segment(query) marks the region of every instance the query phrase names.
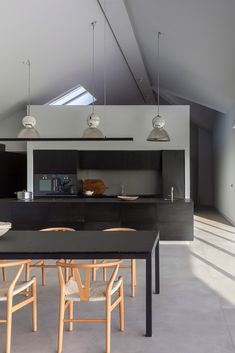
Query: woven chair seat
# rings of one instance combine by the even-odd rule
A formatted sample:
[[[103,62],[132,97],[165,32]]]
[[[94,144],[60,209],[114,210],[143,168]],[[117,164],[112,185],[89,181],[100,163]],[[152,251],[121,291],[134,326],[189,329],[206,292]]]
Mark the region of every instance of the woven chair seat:
[[[104,301],[106,300],[106,296],[107,282],[105,281],[92,281],[90,285],[90,296],[89,301]],[[66,283],[65,288],[65,300],[74,301],[80,301],[80,297],[78,288],[77,283],[75,280],[71,279]],[[121,278],[118,279],[118,280],[114,282],[113,287],[111,293],[111,295],[115,293],[119,288],[121,284]]]
[[[32,285],[33,281],[34,280],[29,280],[31,281],[18,281],[15,286],[15,288],[13,292],[13,296],[14,296],[29,288]],[[5,281],[7,282],[4,282],[0,283],[0,301],[6,301],[7,299],[7,295],[9,287],[11,282]]]

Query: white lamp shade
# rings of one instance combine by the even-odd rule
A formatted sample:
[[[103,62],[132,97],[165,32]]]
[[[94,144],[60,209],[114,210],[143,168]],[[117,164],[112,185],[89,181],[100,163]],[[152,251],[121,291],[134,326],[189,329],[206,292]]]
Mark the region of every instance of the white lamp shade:
[[[167,132],[163,127],[165,126],[165,120],[158,114],[157,116],[153,118],[152,122],[153,128],[149,135],[147,139],[147,141],[158,142],[169,142],[170,140],[169,136]]]
[[[98,128],[88,127],[89,128],[85,129],[84,134],[83,132],[82,138],[105,138],[105,136],[103,134]]]
[[[147,139],[147,141],[158,142],[169,142],[170,140],[169,136],[165,129],[161,128],[153,128],[149,135]]]
[[[18,134],[17,137],[20,138],[40,138],[40,134],[38,132],[35,128],[25,127],[27,128],[23,128]]]

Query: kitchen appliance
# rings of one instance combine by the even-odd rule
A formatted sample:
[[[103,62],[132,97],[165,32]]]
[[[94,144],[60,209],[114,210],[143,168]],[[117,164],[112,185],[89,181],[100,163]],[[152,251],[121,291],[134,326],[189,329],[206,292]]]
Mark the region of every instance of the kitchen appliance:
[[[33,193],[29,191],[24,190],[22,191],[18,191],[14,193],[17,195],[17,199],[20,200],[26,201],[34,199],[33,198]]]
[[[34,195],[37,197],[70,197],[77,196],[78,192],[77,174],[34,174]]]

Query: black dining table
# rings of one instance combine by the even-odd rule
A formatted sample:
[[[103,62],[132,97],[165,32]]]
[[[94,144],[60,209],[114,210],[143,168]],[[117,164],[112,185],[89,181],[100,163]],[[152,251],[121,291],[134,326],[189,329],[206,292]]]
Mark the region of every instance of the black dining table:
[[[46,232],[36,231],[9,231],[0,238],[0,259],[68,259],[144,259],[146,263],[146,336],[151,338],[152,334],[152,261],[155,256],[155,266],[154,270],[155,274],[155,293],[159,294],[160,290],[159,261],[159,233],[157,230],[147,231],[134,231],[136,232],[124,231],[107,232],[99,231],[86,231],[64,232],[50,231]]]

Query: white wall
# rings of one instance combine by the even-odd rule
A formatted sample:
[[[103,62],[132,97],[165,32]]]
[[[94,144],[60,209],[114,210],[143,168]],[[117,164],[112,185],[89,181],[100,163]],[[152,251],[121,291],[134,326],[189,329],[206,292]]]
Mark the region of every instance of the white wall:
[[[235,155],[235,131],[232,127],[235,121],[235,109],[233,109],[230,114],[225,115],[221,114],[217,119],[215,124],[213,138],[214,136],[214,159],[215,191],[215,204],[218,210],[229,220],[235,225]]]
[[[134,142],[126,141],[113,142],[95,141],[53,142],[27,142],[28,160],[28,190],[33,190],[33,149],[55,149],[104,150],[108,149],[115,150],[151,150],[174,149],[180,149],[185,150],[185,197],[190,199],[190,173],[189,150],[189,125],[190,119],[189,106],[161,106],[161,112],[166,121],[166,127],[171,139],[170,143],[147,142],[146,139],[152,127],[151,121],[156,112],[156,106],[96,106],[96,112],[101,116],[101,121],[100,128],[107,137],[134,137]],[[91,111],[91,107],[85,106],[31,106],[31,114],[37,118],[37,128],[42,137],[81,137],[84,129],[86,128],[86,117]]]

